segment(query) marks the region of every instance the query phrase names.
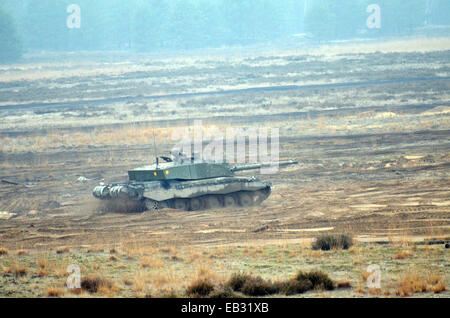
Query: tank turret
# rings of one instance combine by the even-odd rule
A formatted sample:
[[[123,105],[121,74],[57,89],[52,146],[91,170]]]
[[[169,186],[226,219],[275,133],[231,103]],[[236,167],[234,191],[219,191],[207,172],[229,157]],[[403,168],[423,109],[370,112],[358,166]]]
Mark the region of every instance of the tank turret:
[[[131,181],[142,181],[183,180],[196,180],[201,179],[233,176],[234,172],[264,168],[284,166],[295,164],[299,164],[297,160],[282,161],[275,163],[265,163],[231,166],[226,163],[216,163],[201,161],[197,162],[193,160],[188,162],[178,163],[170,161],[160,164],[155,164],[141,167],[128,171],[129,179]]]

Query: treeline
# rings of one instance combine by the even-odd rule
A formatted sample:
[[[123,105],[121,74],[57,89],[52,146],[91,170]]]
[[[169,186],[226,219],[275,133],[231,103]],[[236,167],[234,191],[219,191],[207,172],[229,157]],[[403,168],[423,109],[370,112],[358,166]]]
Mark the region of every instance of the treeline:
[[[130,49],[140,51],[150,51],[162,49],[186,49],[235,45],[245,45],[279,40],[290,37],[294,34],[305,33],[312,39],[326,40],[341,39],[356,37],[385,36],[409,34],[419,27],[434,24],[449,25],[448,0],[267,0],[66,0],[2,0],[0,15],[1,59],[10,58],[24,50],[107,50]],[[371,13],[367,11],[367,7],[375,2],[380,8],[381,26],[377,28],[367,28],[367,19]],[[76,4],[80,9],[80,26],[72,28],[68,27],[68,19],[74,12],[66,12],[69,4]]]
[[[412,34],[420,28],[433,25],[450,25],[450,15],[448,14],[449,4],[449,0],[341,0],[337,1],[329,0],[311,0],[303,2],[307,5],[304,23],[305,30],[318,39],[341,39],[357,37],[366,37],[407,35]],[[368,18],[376,14],[373,10],[373,5],[375,5],[379,15],[379,25],[376,27],[368,25]]]
[[[100,0],[3,0],[3,7],[13,17],[26,49],[71,50],[132,49],[143,50],[215,47],[230,45],[249,44],[268,40],[298,32],[301,26],[302,1],[295,0],[276,1],[272,0]],[[81,28],[68,28],[66,23],[69,15],[66,8],[71,4],[78,4],[81,10]]]
[[[20,38],[17,32],[16,26],[11,16],[0,7],[0,63],[8,62],[17,60],[22,54],[22,43]]]

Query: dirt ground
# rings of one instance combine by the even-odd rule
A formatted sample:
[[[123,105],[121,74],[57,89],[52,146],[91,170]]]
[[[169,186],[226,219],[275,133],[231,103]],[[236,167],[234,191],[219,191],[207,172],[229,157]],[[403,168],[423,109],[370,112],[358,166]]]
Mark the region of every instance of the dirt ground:
[[[441,243],[450,241],[450,46],[448,38],[423,44],[414,50],[414,41],[381,43],[379,47],[358,43],[304,50],[214,54],[167,58],[155,56],[92,55],[43,57],[30,55],[27,63],[0,67],[0,179],[0,245],[10,252],[0,257],[0,296],[47,297],[49,285],[64,289],[63,295],[74,296],[64,288],[65,274],[39,275],[37,261],[43,257],[61,272],[61,264],[85,263],[89,271],[107,273],[117,286],[105,296],[142,296],[150,293],[164,297],[170,287],[180,297],[188,279],[203,269],[205,260],[222,276],[238,271],[250,271],[268,278],[291,276],[300,268],[324,270],[334,279],[351,281],[353,287],[344,291],[306,293],[306,297],[399,296],[397,283],[405,271],[427,276],[436,275],[450,288],[448,249]],[[184,129],[195,120],[202,120],[203,127],[223,130],[231,127],[279,129],[280,159],[297,158],[300,165],[282,169],[276,174],[258,176],[273,183],[272,195],[258,207],[185,212],[170,209],[140,213],[100,212],[98,201],[92,197],[92,189],[101,182],[126,181],[127,170],[153,162],[153,135],[160,153],[167,153],[176,142],[173,137],[177,129]],[[343,233],[353,236],[356,245],[348,251],[311,251],[310,241],[324,233]],[[373,262],[381,265],[386,282],[381,292],[370,292],[360,274]],[[7,270],[13,264],[21,264],[28,268],[26,276],[16,277]],[[438,293],[426,292],[414,295],[448,297],[446,289]],[[155,258],[149,268],[142,266],[142,259],[151,255]],[[118,263],[111,261],[111,248],[119,250]],[[147,275],[148,285],[138,286],[139,275]],[[163,272],[166,278],[153,276]]]

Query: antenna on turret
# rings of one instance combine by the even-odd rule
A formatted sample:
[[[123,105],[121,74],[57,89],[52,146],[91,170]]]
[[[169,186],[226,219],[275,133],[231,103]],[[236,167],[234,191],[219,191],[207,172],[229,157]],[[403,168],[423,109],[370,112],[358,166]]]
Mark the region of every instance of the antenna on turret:
[[[190,124],[189,111],[186,112],[187,126],[187,132],[190,140],[191,136],[191,128]],[[189,156],[190,161],[193,162],[194,160],[194,158],[192,150],[193,145],[192,142],[192,138],[191,140],[191,144],[189,145],[190,149]]]
[[[153,134],[154,148],[154,153],[156,164],[156,168],[158,168],[159,162],[157,153],[156,142],[154,127],[152,127]]]

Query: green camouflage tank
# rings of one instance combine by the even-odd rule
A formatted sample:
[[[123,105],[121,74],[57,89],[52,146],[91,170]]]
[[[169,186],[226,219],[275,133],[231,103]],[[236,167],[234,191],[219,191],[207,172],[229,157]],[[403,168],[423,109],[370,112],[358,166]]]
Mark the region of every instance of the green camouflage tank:
[[[96,198],[113,202],[124,202],[131,203],[149,210],[157,210],[163,208],[172,208],[182,210],[193,211],[203,209],[213,209],[222,207],[243,206],[249,206],[261,203],[271,194],[271,182],[258,180],[254,177],[235,176],[235,172],[239,171],[271,167],[274,163],[251,164],[238,166],[232,166],[226,163],[216,163],[183,158],[174,160],[167,157],[156,158],[156,163],[151,165],[137,168],[128,171],[129,181],[98,186],[93,189],[93,194]],[[284,166],[298,163],[297,159],[277,162],[277,166]]]

